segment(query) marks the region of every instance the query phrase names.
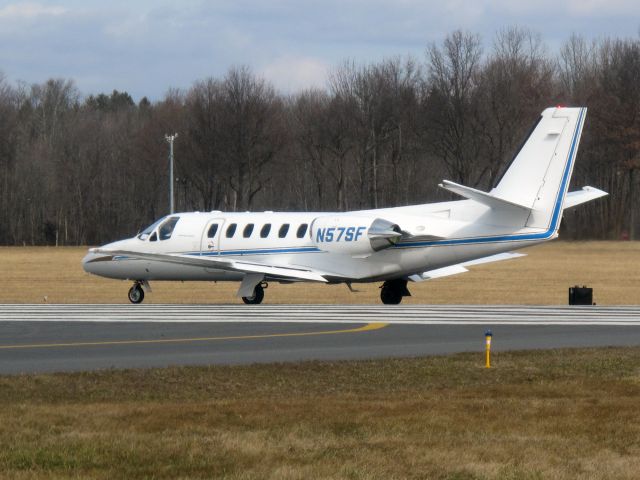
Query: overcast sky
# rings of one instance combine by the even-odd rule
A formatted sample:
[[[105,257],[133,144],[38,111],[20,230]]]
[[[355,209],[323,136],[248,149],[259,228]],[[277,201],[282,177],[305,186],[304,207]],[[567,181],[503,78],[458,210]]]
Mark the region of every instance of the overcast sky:
[[[128,92],[137,100],[146,95],[153,100],[161,99],[169,87],[188,88],[195,80],[222,75],[233,65],[247,65],[286,92],[325,84],[327,70],[348,58],[364,63],[396,55],[411,55],[423,62],[425,47],[431,42],[441,42],[450,31],[461,29],[480,34],[489,48],[496,31],[511,26],[526,27],[540,34],[550,50],[554,51],[573,31],[590,39],[608,36],[638,38],[640,26],[640,0],[333,0],[315,1],[293,0],[220,0],[208,1],[186,0],[130,0],[92,1],[88,0],[0,1],[0,70],[9,81],[42,82],[51,77],[72,78],[83,94],[110,92],[114,89]]]

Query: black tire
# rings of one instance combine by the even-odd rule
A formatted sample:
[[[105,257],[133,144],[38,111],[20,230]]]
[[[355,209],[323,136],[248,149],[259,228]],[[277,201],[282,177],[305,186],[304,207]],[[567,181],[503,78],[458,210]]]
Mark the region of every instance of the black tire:
[[[382,288],[380,296],[383,304],[394,305],[400,304],[402,300],[403,294],[401,290],[387,286]]]
[[[259,283],[254,289],[254,295],[250,297],[242,297],[243,302],[246,304],[261,304],[264,298],[264,289]]]
[[[130,289],[128,293],[128,298],[131,303],[135,304],[139,304],[143,302],[144,298],[144,291],[139,284],[134,284]]]

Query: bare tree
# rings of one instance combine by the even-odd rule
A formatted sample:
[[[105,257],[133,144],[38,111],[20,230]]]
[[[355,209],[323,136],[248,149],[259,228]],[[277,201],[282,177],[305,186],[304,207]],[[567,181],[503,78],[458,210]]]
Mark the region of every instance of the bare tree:
[[[16,95],[13,89],[6,81],[4,75],[0,73],[0,244],[11,243],[10,226],[13,220],[10,210],[14,194],[10,187],[15,167],[18,141],[18,117]]]
[[[328,78],[327,90],[312,90],[286,97],[246,67],[232,68],[224,77],[198,80],[186,91],[172,89],[159,101],[140,100],[136,105],[128,92],[97,93],[83,99],[71,80],[53,79],[36,85],[10,84],[0,75],[0,244],[60,244],[101,243],[124,236],[168,212],[167,133],[180,132],[176,146],[177,205],[179,209],[353,209],[437,200],[448,194],[436,188],[434,180],[444,176],[465,184],[490,189],[515,153],[530,124],[543,108],[555,104],[587,105],[590,109],[572,182],[577,186],[592,184],[609,191],[611,196],[566,216],[563,234],[575,238],[617,238],[626,233],[633,239],[638,228],[638,172],[640,162],[640,39],[605,39],[589,43],[573,35],[556,56],[549,53],[538,35],[526,29],[511,28],[498,32],[485,58],[479,36],[455,30],[441,43],[428,46],[426,69],[421,70],[413,60],[397,57],[364,65],[348,62],[339,65]]]
[[[457,182],[474,184],[478,183],[478,178],[473,178],[474,163],[481,150],[477,128],[477,81],[482,51],[480,38],[474,34],[455,31],[444,40],[442,47],[432,44],[428,49],[429,66],[428,91],[423,109],[426,120],[426,126],[430,142],[437,154],[445,164],[450,176]]]
[[[418,80],[418,71],[414,63],[410,59],[403,64],[399,57],[360,68],[353,63],[346,63],[334,71],[330,77],[330,87],[332,94],[340,103],[350,119],[357,170],[359,174],[358,183],[360,187],[359,205],[364,206],[378,207],[383,197],[384,185],[380,172],[386,169],[391,171],[397,181],[399,161],[402,157],[402,125],[405,118],[411,115],[411,110],[415,103]]]
[[[499,32],[494,42],[493,52],[477,74],[478,96],[478,123],[475,129],[480,135],[484,143],[481,154],[477,160],[479,171],[476,183],[484,182],[486,188],[493,188],[501,172],[508,167],[509,163],[532,121],[554,96],[554,66],[549,60],[539,36],[528,30],[517,28],[511,28]]]
[[[558,68],[561,85],[563,91],[568,97],[566,100],[581,102],[588,101],[591,97],[597,85],[597,76],[598,62],[596,54],[597,50],[597,44],[595,41],[590,44],[582,37],[573,33],[561,48],[558,58]]]
[[[210,78],[203,81],[197,82],[188,92],[186,100],[186,113],[187,137],[183,138],[185,157],[182,161],[183,168],[180,168],[186,181],[196,189],[200,197],[198,204],[203,210],[210,210],[221,207],[225,193],[225,184],[223,172],[226,166],[224,155],[226,136],[224,131],[225,125],[223,115],[223,88],[220,81]]]
[[[228,184],[233,194],[230,206],[233,210],[251,208],[256,194],[262,189],[269,178],[269,171],[267,167],[284,147],[284,125],[283,102],[276,94],[275,89],[264,80],[257,77],[246,67],[232,68],[221,82],[222,96],[221,108],[223,117],[222,131],[224,144],[223,149],[226,161],[225,166]]]

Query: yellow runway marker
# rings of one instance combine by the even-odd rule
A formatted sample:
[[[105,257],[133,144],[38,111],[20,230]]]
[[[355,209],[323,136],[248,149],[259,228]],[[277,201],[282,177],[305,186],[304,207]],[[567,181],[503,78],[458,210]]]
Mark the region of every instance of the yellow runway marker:
[[[76,347],[89,346],[125,345],[144,344],[181,343],[233,340],[275,338],[282,337],[292,337],[313,336],[363,332],[381,329],[387,326],[387,323],[370,323],[362,327],[339,330],[333,330],[310,332],[302,332],[271,334],[265,334],[238,336],[189,338],[169,339],[145,340],[98,341],[92,342],[86,342],[39,344],[9,345],[0,346],[0,350],[17,349],[42,348]]]

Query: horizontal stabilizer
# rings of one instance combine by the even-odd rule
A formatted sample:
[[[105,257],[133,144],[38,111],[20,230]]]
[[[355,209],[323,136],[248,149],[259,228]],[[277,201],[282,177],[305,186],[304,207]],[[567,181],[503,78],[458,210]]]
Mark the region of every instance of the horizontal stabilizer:
[[[453,265],[416,274],[409,277],[410,281],[419,282],[466,272],[469,270],[465,267],[511,259],[526,256],[525,254],[510,252],[505,252],[460,263],[460,264]]]
[[[468,199],[472,200],[485,205],[493,209],[507,209],[516,210],[521,213],[528,213],[532,209],[528,206],[519,204],[512,201],[506,200],[485,192],[469,187],[464,186],[447,180],[443,180],[443,183],[439,185],[440,187],[450,191]]]
[[[566,197],[564,202],[563,209],[568,209],[589,201],[608,195],[608,193],[593,187],[585,186],[580,190],[567,193]]]

